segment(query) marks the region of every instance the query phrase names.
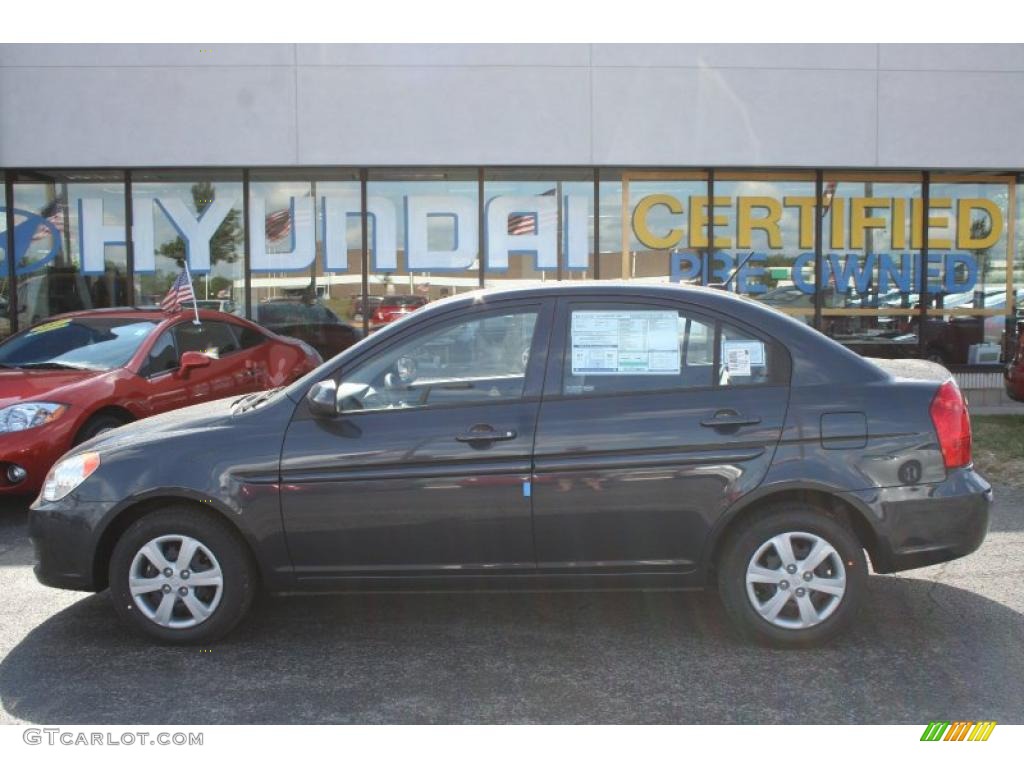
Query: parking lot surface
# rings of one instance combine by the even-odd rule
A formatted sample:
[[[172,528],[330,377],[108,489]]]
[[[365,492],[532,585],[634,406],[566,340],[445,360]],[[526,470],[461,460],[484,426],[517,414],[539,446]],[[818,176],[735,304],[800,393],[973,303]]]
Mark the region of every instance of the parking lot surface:
[[[849,636],[820,651],[775,651],[746,645],[732,634],[714,593],[678,592],[477,593],[287,596],[263,598],[237,631],[210,649],[159,647],[133,635],[118,622],[106,594],[88,595],[44,588],[33,579],[24,503],[0,507],[0,722],[169,724],[250,723],[925,723],[939,718],[1024,723],[1024,492],[998,487],[991,529],[983,548],[966,559],[893,576],[872,576],[861,622]]]

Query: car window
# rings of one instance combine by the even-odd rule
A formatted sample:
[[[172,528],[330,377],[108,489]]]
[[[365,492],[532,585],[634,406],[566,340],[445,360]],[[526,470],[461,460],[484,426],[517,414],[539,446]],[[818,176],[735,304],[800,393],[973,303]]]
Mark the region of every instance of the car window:
[[[238,350],[238,343],[231,331],[224,323],[206,321],[197,325],[191,322],[179,324],[173,328],[180,355],[190,351],[200,352],[215,357],[223,357]]]
[[[774,350],[772,345],[750,333],[740,330],[723,323],[721,333],[721,346],[718,382],[723,386],[747,384],[765,384],[772,381],[775,363],[773,359]]]
[[[12,367],[38,367],[71,368],[90,370],[109,370],[127,363],[156,326],[157,322],[127,317],[80,317],[59,319],[43,323],[11,338],[0,347],[0,365]]]
[[[236,334],[241,349],[249,349],[258,346],[267,340],[263,333],[253,328],[246,326],[238,326],[236,325],[232,327]]]
[[[564,362],[562,392],[567,395],[602,394],[713,386],[714,326],[712,322],[676,310],[645,305],[610,304],[573,308],[570,313],[569,335]]]
[[[179,361],[173,335],[169,329],[161,334],[152,346],[143,369],[143,375],[151,376],[178,368]]]
[[[416,336],[376,356],[345,377],[339,385],[343,409],[348,410],[374,410],[501,401],[520,398],[523,394],[526,370],[538,314],[533,309],[513,312],[483,315],[451,322]]]

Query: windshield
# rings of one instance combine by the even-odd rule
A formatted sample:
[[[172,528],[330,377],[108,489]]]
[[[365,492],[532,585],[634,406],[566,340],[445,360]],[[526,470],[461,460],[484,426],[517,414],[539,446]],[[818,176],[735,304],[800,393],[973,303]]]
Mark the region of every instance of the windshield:
[[[156,325],[154,321],[110,317],[104,318],[71,318],[47,322],[32,328],[0,345],[0,365],[11,367],[66,368],[89,370],[108,370],[125,365]]]

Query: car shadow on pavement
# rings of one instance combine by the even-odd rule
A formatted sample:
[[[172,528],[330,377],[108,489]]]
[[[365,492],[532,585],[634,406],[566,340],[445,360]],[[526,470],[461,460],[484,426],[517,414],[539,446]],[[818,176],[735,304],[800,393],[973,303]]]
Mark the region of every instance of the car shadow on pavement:
[[[117,620],[105,594],[85,597],[35,628],[0,662],[0,701],[11,717],[31,722],[161,724],[263,723],[582,723],[925,723],[933,719],[994,719],[1000,722],[1024,722],[1024,616],[996,602],[952,586],[910,578],[873,576],[860,622],[848,636],[821,650],[779,651],[747,645],[732,634],[713,592],[464,593],[290,596],[262,598],[251,617],[225,640],[207,649],[156,646],[130,633]]]

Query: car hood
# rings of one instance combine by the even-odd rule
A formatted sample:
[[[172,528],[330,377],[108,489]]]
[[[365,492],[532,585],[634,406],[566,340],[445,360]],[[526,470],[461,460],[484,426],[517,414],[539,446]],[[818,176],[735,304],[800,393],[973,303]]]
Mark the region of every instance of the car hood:
[[[45,401],[65,402],[74,398],[75,390],[83,384],[111,374],[111,371],[94,371],[31,369],[1,369],[0,374],[0,409],[20,402]]]
[[[82,444],[78,450],[92,450],[111,451],[134,447],[178,434],[189,434],[194,435],[207,429],[220,428],[228,424],[232,416],[232,404],[241,399],[238,395],[188,407],[132,422],[116,429],[104,433]]]

